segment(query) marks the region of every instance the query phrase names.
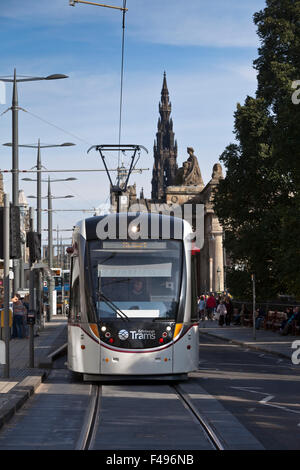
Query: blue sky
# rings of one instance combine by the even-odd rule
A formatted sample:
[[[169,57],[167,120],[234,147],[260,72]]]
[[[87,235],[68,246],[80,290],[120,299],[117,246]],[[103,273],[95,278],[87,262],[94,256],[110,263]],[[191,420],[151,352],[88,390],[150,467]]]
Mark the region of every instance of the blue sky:
[[[150,153],[142,155],[138,166],[151,169],[140,175],[133,175],[130,182],[136,182],[138,193],[142,186],[146,196],[150,197],[153,159],[153,144],[157,130],[158,108],[164,71],[166,71],[171,101],[175,135],[179,148],[178,165],[187,159],[186,147],[192,145],[198,158],[204,182],[208,183],[214,165],[225,148],[233,139],[233,116],[237,102],[243,103],[247,95],[254,95],[256,87],[256,74],[252,67],[259,44],[252,17],[255,12],[265,7],[265,0],[188,0],[127,0],[125,43],[125,63],[122,142],[142,144]],[[120,11],[79,4],[70,8],[68,0],[0,0],[0,76],[11,75],[15,66],[19,75],[46,75],[62,72],[70,77],[66,80],[19,84],[19,105],[31,113],[20,112],[20,143],[34,143],[39,138],[45,143],[75,142],[76,148],[44,150],[42,154],[43,164],[49,168],[103,168],[97,152],[86,153],[90,144],[117,143],[119,110],[122,19]],[[78,181],[70,183],[53,183],[53,195],[75,194],[73,199],[54,202],[56,208],[84,208],[97,207],[107,202],[109,189],[106,175],[102,173],[83,173],[78,175]],[[53,223],[63,229],[71,226],[83,215],[75,212],[56,212]],[[0,143],[11,141],[11,112],[0,116]],[[36,155],[32,150],[20,150],[20,168],[25,169],[35,165]],[[0,168],[11,168],[11,151],[0,145]],[[7,104],[0,104],[0,115],[11,105],[11,85],[6,86]],[[35,194],[35,185],[20,181],[20,188],[24,189],[26,195]],[[7,174],[4,179],[5,190],[11,194],[11,178]],[[122,5],[122,0],[107,0],[112,5]],[[36,118],[34,114],[58,127],[52,126]],[[115,167],[116,160],[112,157],[111,164]],[[42,224],[47,227],[46,214]],[[71,176],[61,173],[60,177]]]

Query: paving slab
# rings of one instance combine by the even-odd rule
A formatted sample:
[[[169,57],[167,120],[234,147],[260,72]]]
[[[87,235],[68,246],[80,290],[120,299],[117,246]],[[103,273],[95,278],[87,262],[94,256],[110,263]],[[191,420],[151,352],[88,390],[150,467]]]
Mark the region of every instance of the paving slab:
[[[50,322],[46,323],[44,328],[34,338],[34,368],[29,368],[29,339],[25,338],[19,339],[17,338],[11,339],[9,346],[10,367],[9,368],[9,378],[4,377],[4,365],[0,365],[0,427],[9,421],[14,414],[36,390],[46,378],[57,354],[63,353],[67,345],[67,317],[57,317]]]
[[[266,353],[274,354],[280,357],[291,359],[293,351],[292,345],[295,340],[300,340],[300,336],[295,336],[289,335],[285,336],[281,336],[278,331],[274,332],[269,330],[260,329],[255,331],[255,337],[254,339],[253,329],[249,327],[231,325],[220,327],[216,321],[205,320],[200,322],[199,326],[199,330],[201,333],[226,340],[236,344],[242,345],[251,349],[259,350]]]

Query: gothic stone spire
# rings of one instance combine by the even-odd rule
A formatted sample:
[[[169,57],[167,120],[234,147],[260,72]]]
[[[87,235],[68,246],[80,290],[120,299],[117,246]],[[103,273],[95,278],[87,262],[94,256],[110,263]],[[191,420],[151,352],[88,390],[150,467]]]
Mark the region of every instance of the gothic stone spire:
[[[173,122],[170,117],[171,111],[171,103],[169,100],[169,94],[166,77],[166,73],[164,72],[163,84],[161,94],[161,101],[159,104],[159,111],[160,117],[158,121],[158,130],[156,136],[156,141],[154,145],[154,162],[152,182],[152,200],[164,200],[165,196],[165,192],[167,187],[174,184],[177,167],[177,146],[174,139]]]

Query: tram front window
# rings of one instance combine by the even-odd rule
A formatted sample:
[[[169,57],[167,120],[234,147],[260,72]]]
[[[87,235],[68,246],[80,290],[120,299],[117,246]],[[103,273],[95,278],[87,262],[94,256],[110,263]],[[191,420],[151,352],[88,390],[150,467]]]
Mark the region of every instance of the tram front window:
[[[152,240],[135,242],[118,240],[104,241],[89,241],[89,253],[90,261],[89,266],[91,270],[93,287],[93,296],[98,319],[117,317],[116,309],[110,307],[105,298],[109,300],[129,318],[149,318],[176,319],[182,272],[182,241],[156,241]]]

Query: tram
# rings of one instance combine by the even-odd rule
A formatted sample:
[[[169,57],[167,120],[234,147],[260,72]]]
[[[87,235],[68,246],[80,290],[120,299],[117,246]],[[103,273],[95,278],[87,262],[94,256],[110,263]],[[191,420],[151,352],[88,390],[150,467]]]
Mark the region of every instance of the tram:
[[[190,247],[192,230],[189,223],[178,218],[157,214],[142,214],[118,213],[81,220],[74,228],[71,255],[70,304],[68,320],[68,369],[83,375],[83,380],[90,381],[141,379],[183,380],[188,378],[187,373],[197,369],[199,358],[198,312],[196,290],[196,263]],[[103,228],[105,224],[114,235],[109,238],[103,238]],[[149,235],[145,237],[145,226]]]

